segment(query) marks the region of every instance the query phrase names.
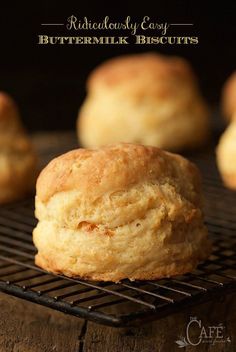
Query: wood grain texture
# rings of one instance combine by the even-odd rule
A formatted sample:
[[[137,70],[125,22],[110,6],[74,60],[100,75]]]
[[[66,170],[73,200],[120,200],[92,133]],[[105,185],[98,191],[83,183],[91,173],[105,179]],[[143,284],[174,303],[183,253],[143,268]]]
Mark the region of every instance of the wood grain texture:
[[[194,352],[198,351],[202,352],[206,351],[213,352],[234,352],[236,344],[235,332],[236,328],[236,295],[232,294],[217,301],[208,302],[154,322],[150,323],[138,328],[126,328],[118,329],[102,326],[60,313],[41,306],[2,294],[0,294],[0,352],[124,352],[168,352],[181,351]],[[185,336],[185,330],[190,316],[196,316],[201,319],[204,326],[222,324],[226,327],[225,335],[231,337],[231,342],[218,343],[213,346],[209,344],[200,344],[198,347],[190,346],[180,349],[175,342],[179,336]],[[199,329],[193,329],[193,338],[199,334]]]
[[[64,352],[79,351],[79,347],[80,343],[79,338],[84,322],[84,321],[74,317],[68,316],[62,313],[28,302],[0,293],[0,352]]]

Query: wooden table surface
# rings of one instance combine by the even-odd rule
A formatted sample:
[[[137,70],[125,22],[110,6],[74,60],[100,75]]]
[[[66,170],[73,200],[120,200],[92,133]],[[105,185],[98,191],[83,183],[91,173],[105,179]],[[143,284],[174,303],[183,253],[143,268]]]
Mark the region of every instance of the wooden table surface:
[[[236,350],[236,294],[231,294],[221,299],[186,309],[183,311],[137,328],[114,328],[103,326],[74,317],[16,298],[8,296],[4,294],[0,294],[0,352],[7,352],[119,352],[148,352],[201,351],[218,352],[222,351],[233,352]],[[180,349],[175,342],[181,336],[186,336],[186,327],[189,321],[190,317],[196,317],[201,320],[204,327],[215,326],[222,323],[225,328],[224,336],[230,337],[231,342],[226,341],[217,343],[214,345],[207,343],[201,343],[197,346],[190,346]],[[200,331],[197,327],[192,330],[193,335],[198,336]]]
[[[136,328],[114,328],[103,326],[61,313],[48,308],[0,293],[0,352],[116,352],[141,352],[208,351],[214,352],[227,351],[236,351],[236,294],[232,293],[212,301],[190,308],[186,308],[180,312]],[[176,342],[181,336],[186,336],[186,327],[191,317],[197,317],[206,329],[210,326],[216,326],[221,323],[224,327],[223,338],[213,345],[209,343],[202,342],[197,346],[190,345],[180,349]],[[39,135],[34,138],[37,148],[42,152],[47,148],[49,137]],[[195,342],[199,335],[199,329],[196,324],[191,330],[191,337]],[[50,146],[56,146],[58,138],[53,138],[50,134]],[[66,138],[59,145],[67,145]]]

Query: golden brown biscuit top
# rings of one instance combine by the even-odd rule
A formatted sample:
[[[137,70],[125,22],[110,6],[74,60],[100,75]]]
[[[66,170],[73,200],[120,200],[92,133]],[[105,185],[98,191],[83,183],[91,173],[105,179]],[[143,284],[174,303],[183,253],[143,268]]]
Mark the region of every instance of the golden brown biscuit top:
[[[235,70],[226,81],[223,87],[222,92],[222,108],[224,116],[230,119],[233,118],[233,114],[235,117],[236,107],[236,72]]]
[[[12,98],[7,94],[3,92],[0,92],[0,121],[4,120],[13,119],[18,119],[18,111],[16,106]]]
[[[46,202],[56,193],[76,190],[80,192],[82,196],[88,197],[90,200],[95,199],[107,193],[112,193],[129,188],[133,184],[149,182],[164,184],[165,183],[173,184],[185,198],[198,205],[200,201],[200,177],[197,168],[191,163],[179,155],[169,153],[155,147],[149,147],[140,145],[126,144],[120,144],[108,146],[98,149],[79,149],[71,151],[52,160],[41,173],[37,181],[37,196],[42,202]]]
[[[88,88],[92,89],[98,86],[104,86],[113,87],[125,84],[130,81],[148,80],[153,82],[157,79],[174,79],[172,78],[186,79],[190,81],[195,81],[195,78],[191,68],[186,60],[182,58],[174,56],[169,56],[153,53],[146,53],[144,54],[138,54],[122,56],[111,59],[98,66],[90,75],[88,81]]]
[[[14,151],[23,152],[28,151],[32,147],[26,135],[20,119],[18,109],[15,103],[11,97],[7,94],[3,92],[0,92],[0,148],[1,152],[3,152],[10,149],[13,153]]]
[[[233,89],[234,90],[236,90],[236,71],[234,71],[229,77],[226,81],[224,85],[223,90],[225,90],[225,94],[226,93]]]

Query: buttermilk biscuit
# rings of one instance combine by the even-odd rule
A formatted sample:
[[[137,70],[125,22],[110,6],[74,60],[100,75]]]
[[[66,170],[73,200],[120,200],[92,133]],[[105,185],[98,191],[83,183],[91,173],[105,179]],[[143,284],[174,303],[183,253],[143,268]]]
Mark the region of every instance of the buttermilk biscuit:
[[[226,82],[223,87],[222,94],[222,112],[225,118],[229,119],[230,120],[234,117],[236,118],[236,108],[236,70],[235,72],[231,74],[231,75]]]
[[[17,200],[23,197],[32,189],[36,179],[36,157],[31,144],[22,126],[17,108],[14,102],[7,94],[0,92],[0,204]]]
[[[223,180],[226,186],[233,189],[236,189],[236,114],[234,118],[221,137],[216,151],[217,157],[217,164]]]
[[[37,181],[36,216],[39,221],[33,232],[33,241],[38,250],[35,264],[51,272],[93,280],[118,281],[125,278],[146,280],[172,276],[193,270],[199,262],[209,256],[210,246],[201,208],[201,186],[199,173],[195,166],[181,156],[165,152],[157,148],[128,144],[119,144],[98,149],[78,149],[65,154],[51,161],[41,173]]]
[[[174,151],[201,145],[206,141],[209,132],[208,109],[200,94],[195,77],[187,61],[181,58],[161,55],[153,53],[148,53],[114,58],[101,65],[92,72],[87,83],[87,97],[79,112],[77,123],[78,138],[84,147],[95,147],[111,143],[122,142],[140,143],[146,145],[151,145]]]

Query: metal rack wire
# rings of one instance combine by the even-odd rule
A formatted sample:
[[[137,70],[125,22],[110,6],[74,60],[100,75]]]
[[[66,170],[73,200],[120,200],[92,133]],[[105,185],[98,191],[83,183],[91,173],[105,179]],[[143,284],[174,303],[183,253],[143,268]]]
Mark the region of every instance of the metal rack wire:
[[[126,280],[118,284],[110,283],[92,282],[69,278],[59,275],[52,275],[34,265],[35,248],[32,243],[31,234],[36,221],[33,215],[33,198],[17,203],[8,205],[0,208],[0,291],[70,314],[104,324],[117,327],[122,326],[132,326],[165,316],[188,306],[202,302],[236,289],[236,258],[235,254],[236,244],[236,193],[224,188],[217,173],[212,153],[191,157],[199,166],[204,176],[204,189],[206,197],[206,220],[214,245],[214,250],[210,258],[199,266],[194,272],[174,278],[143,282],[131,282]]]

